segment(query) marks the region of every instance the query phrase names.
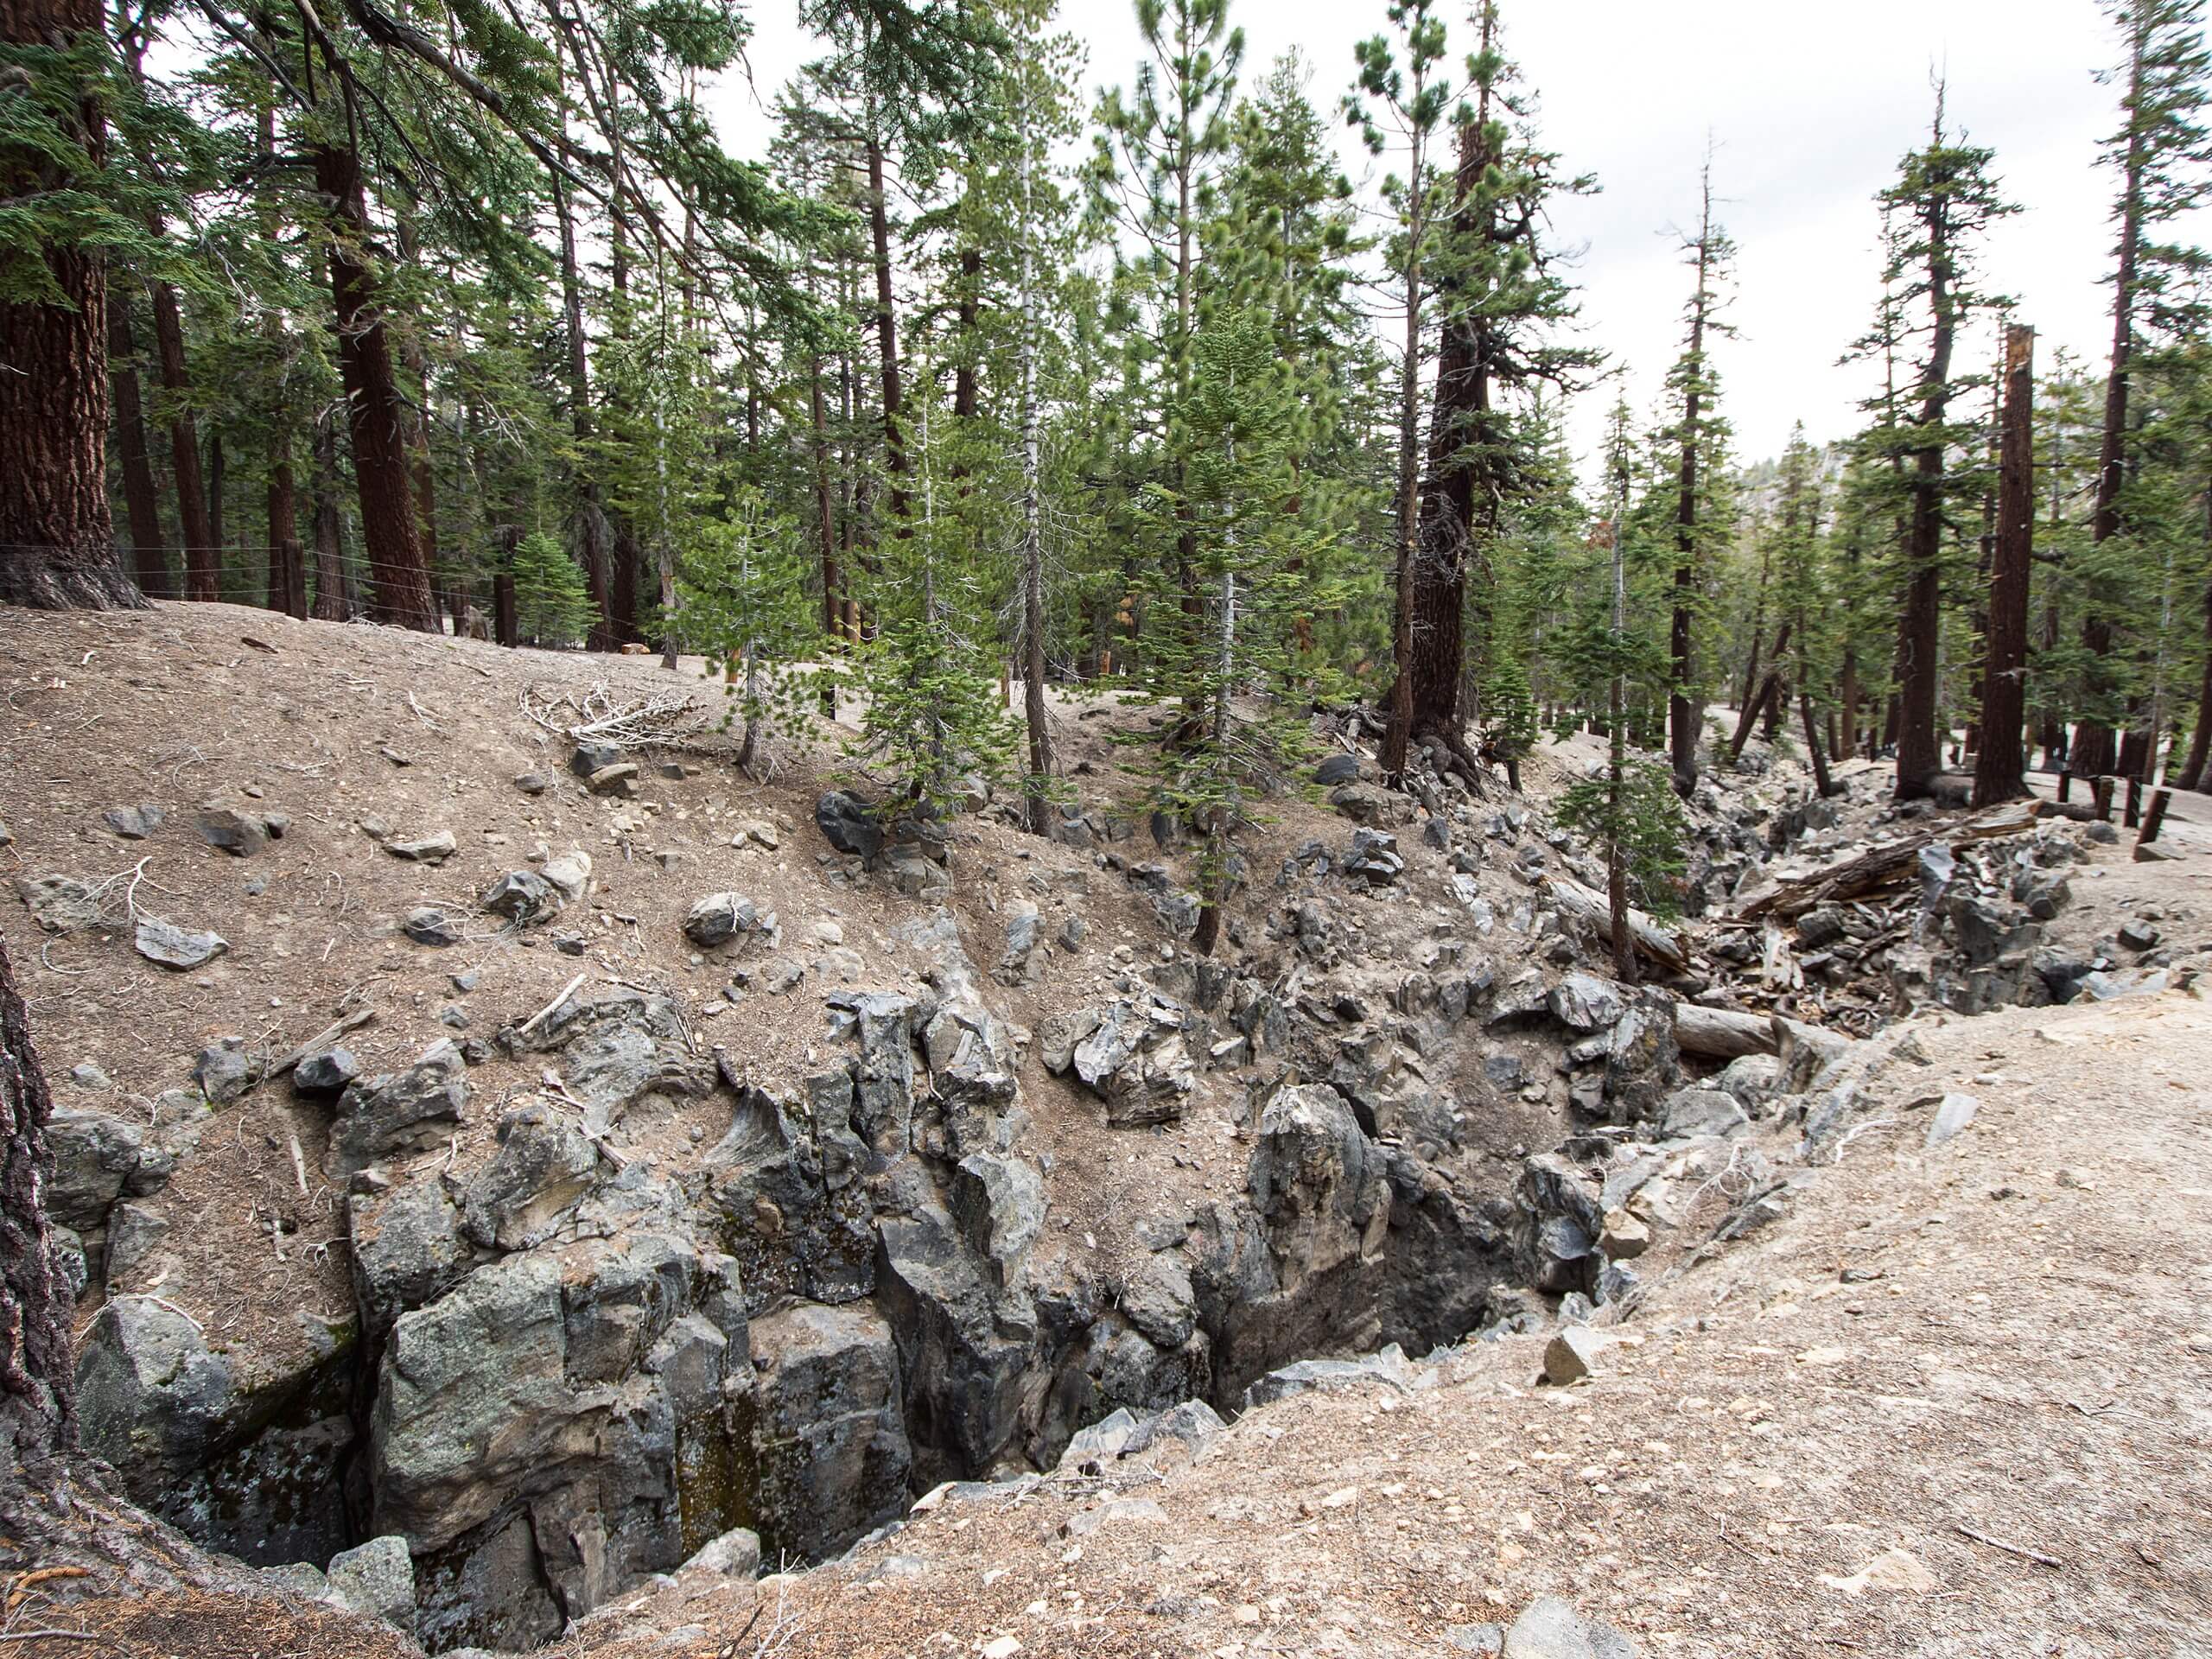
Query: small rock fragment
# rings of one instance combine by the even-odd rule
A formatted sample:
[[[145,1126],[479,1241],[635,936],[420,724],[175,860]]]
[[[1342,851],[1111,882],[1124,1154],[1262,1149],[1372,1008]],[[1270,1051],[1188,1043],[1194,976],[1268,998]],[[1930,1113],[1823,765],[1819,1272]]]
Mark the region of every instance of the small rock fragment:
[[[435,906],[421,906],[409,912],[402,923],[402,931],[410,939],[431,947],[447,947],[462,943],[463,934],[460,924],[442,910]]]
[[[386,840],[383,844],[386,851],[403,860],[435,863],[453,855],[457,849],[456,839],[449,830],[440,830],[430,835],[402,841]]]
[[[1599,1357],[1614,1344],[1614,1338],[1589,1326],[1578,1325],[1566,1327],[1554,1336],[1547,1346],[1544,1357],[1544,1376],[1554,1386],[1563,1386],[1595,1374]]]
[[[264,823],[227,808],[213,808],[201,810],[195,818],[196,829],[207,844],[238,857],[250,856],[262,849],[269,837]]]
[[[192,932],[156,917],[143,916],[138,918],[134,938],[135,948],[143,957],[175,970],[189,970],[201,966],[228,950],[227,941],[212,931]]]
[[[103,821],[110,830],[124,839],[137,840],[148,838],[160,828],[166,817],[165,810],[157,804],[143,804],[137,805],[109,808],[103,812]]]
[[[1943,1096],[1928,1132],[1925,1145],[1932,1149],[1952,1139],[1969,1125],[1979,1113],[1979,1101],[1974,1096],[1953,1092]]]

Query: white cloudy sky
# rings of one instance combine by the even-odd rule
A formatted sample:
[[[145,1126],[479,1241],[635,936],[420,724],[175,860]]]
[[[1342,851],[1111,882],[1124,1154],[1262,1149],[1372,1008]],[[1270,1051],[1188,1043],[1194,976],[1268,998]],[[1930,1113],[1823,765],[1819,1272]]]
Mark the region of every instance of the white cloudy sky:
[[[2101,359],[2109,179],[2095,164],[2097,138],[2115,123],[2113,96],[2091,73],[2113,56],[2110,31],[2094,0],[1505,0],[1507,47],[1538,93],[1541,132],[1570,168],[1596,173],[1603,193],[1561,209],[1559,239],[1579,248],[1587,336],[1628,374],[1632,404],[1648,410],[1676,343],[1685,282],[1669,228],[1694,221],[1697,168],[1711,133],[1724,219],[1741,247],[1733,318],[1741,335],[1716,352],[1728,408],[1745,459],[1777,454],[1798,419],[1818,442],[1853,429],[1867,372],[1835,360],[1869,322],[1877,285],[1875,194],[1928,127],[1932,71],[1947,72],[1954,123],[1997,152],[1999,177],[2023,212],[1998,228],[1988,246],[1987,276],[2038,329],[2044,361],[2054,346]],[[1348,80],[1354,42],[1382,27],[1383,0],[1235,0],[1231,18],[1246,30],[1248,81],[1294,46],[1306,58],[1314,102],[1329,111]],[[1088,86],[1128,84],[1141,49],[1128,0],[1063,0],[1060,22],[1088,44]],[[763,99],[813,52],[785,0],[756,0],[752,60]],[[734,84],[717,100],[732,148],[758,154],[768,128],[751,92]],[[1379,172],[1347,131],[1340,142],[1355,180]],[[1577,438],[1592,440],[1606,396],[1583,398]],[[1453,51],[1464,51],[1470,31],[1455,22]]]

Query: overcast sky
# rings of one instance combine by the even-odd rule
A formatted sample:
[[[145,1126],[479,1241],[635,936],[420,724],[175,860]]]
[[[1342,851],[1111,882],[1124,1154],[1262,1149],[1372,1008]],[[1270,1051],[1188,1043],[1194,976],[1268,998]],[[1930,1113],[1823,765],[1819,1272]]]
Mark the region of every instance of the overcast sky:
[[[1777,454],[1799,419],[1816,442],[1845,436],[1857,423],[1869,372],[1835,361],[1870,322],[1878,287],[1876,194],[1929,126],[1931,73],[1948,73],[1951,118],[1973,142],[1993,147],[2006,194],[2023,209],[1989,238],[1986,282],[2018,299],[2020,318],[2039,328],[2039,367],[2057,346],[2102,361],[2110,179],[2096,164],[2096,140],[2116,123],[2114,95],[2092,75],[2115,55],[2111,33],[2094,0],[1505,0],[1506,47],[1536,92],[1541,135],[1568,169],[1595,173],[1602,194],[1561,206],[1557,239],[1578,250],[1586,336],[1627,374],[1632,405],[1646,415],[1678,344],[1687,279],[1669,228],[1694,224],[1698,166],[1711,134],[1723,220],[1741,247],[1731,316],[1741,333],[1714,353],[1741,458]],[[1354,41],[1384,27],[1383,0],[1233,0],[1231,18],[1246,30],[1246,83],[1294,46],[1306,57],[1315,104],[1330,113],[1350,78]],[[1063,0],[1059,22],[1088,45],[1087,87],[1130,83],[1141,48],[1128,0]],[[787,0],[755,0],[752,60],[763,100],[811,54]],[[717,99],[728,140],[741,154],[764,151],[769,126],[748,89],[732,84]],[[1584,448],[1594,443],[1609,391],[1582,398],[1574,432]],[[1347,170],[1371,185],[1381,171],[1347,130],[1339,141]],[[1451,48],[1463,55],[1472,32],[1454,15]]]

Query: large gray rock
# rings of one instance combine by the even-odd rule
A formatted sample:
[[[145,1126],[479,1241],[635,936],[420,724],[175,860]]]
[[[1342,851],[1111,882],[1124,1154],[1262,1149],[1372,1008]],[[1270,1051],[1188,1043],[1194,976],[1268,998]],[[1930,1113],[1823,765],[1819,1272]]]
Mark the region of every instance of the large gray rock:
[[[537,1103],[509,1110],[498,1124],[498,1148],[493,1159],[469,1180],[461,1207],[464,1230],[472,1242],[484,1249],[512,1251],[528,1248],[551,1236],[564,1213],[586,1192],[597,1166],[597,1151],[565,1114],[547,1103]]]
[[[175,1160],[149,1141],[140,1126],[99,1111],[58,1106],[51,1113],[46,1132],[48,1147],[54,1160],[53,1175],[45,1190],[47,1208],[54,1219],[81,1234],[104,1229],[110,1208],[124,1195],[147,1197],[165,1185],[175,1167]]]
[[[800,1306],[753,1323],[750,1333],[757,1376],[753,1441],[762,1510],[779,1518],[772,1543],[807,1559],[820,1559],[861,1534],[905,1512],[911,1454],[901,1417],[899,1363],[890,1326],[866,1308]]]
[[[1035,1166],[1020,1159],[991,1153],[976,1153],[963,1159],[951,1173],[950,1206],[969,1246],[986,1265],[998,1286],[1007,1286],[1018,1276],[1022,1262],[1044,1228],[1047,1205],[1042,1178]]]
[[[269,837],[267,826],[261,821],[226,808],[211,808],[200,810],[195,817],[195,827],[207,844],[238,857],[250,856],[264,849]]]
[[[460,1123],[470,1096],[464,1059],[451,1042],[441,1040],[405,1071],[355,1081],[340,1096],[322,1165],[326,1178],[340,1185],[358,1172],[392,1154],[421,1153],[445,1140]]]
[[[396,1535],[379,1536],[330,1559],[325,1577],[325,1598],[334,1605],[391,1625],[411,1636],[415,1628],[415,1574],[406,1541]]]
[[[535,925],[549,920],[559,912],[563,903],[561,893],[546,876],[532,871],[512,871],[496,880],[479,898],[484,910],[506,918],[518,927]]]
[[[143,957],[178,972],[200,968],[228,950],[228,942],[213,931],[194,931],[153,916],[141,916],[137,922],[133,946]]]
[[[857,798],[842,791],[830,791],[819,798],[816,810],[816,823],[826,840],[837,852],[874,860],[880,851],[884,842],[881,830],[869,809]]]
[[[730,891],[708,894],[692,905],[682,926],[688,939],[702,949],[713,949],[739,938],[775,933],[777,922],[773,913],[764,914],[745,896]]]
[[[903,1213],[880,1222],[881,1262],[876,1298],[895,1335],[907,1421],[930,1425],[929,1440],[914,1450],[916,1478],[923,1484],[990,1465],[1013,1449],[1036,1355],[1037,1324],[1025,1294],[1001,1287],[991,1265],[966,1246],[950,1216],[933,1201],[918,1195]]]
[[[1592,1294],[1602,1261],[1598,1246],[1605,1227],[1600,1191],[1573,1165],[1558,1154],[1541,1154],[1526,1158],[1515,1191],[1518,1211],[1515,1240],[1516,1262],[1522,1281],[1548,1294]]]
[[[548,1637],[648,1573],[671,1571],[686,1557],[685,1540],[715,1536],[736,1522],[743,1495],[728,1472],[742,1466],[746,1451],[725,1401],[745,1386],[742,1313],[728,1259],[656,1217],[664,1213],[633,1177],[632,1195],[645,1206],[623,1229],[613,1211],[599,1218],[618,1235],[523,1251],[476,1269],[439,1300],[400,1316],[385,1343],[371,1424],[369,1475],[376,1531],[404,1535],[417,1558],[422,1640],[438,1649],[474,1640],[519,1646]]]
[[[749,1088],[740,1097],[730,1130],[705,1158],[708,1198],[721,1214],[723,1246],[737,1259],[747,1306],[756,1313],[789,1295],[829,1303],[849,1302],[869,1294],[875,1286],[877,1254],[873,1208],[861,1179],[868,1161],[869,1149],[851,1129],[855,1095],[849,1075],[839,1071],[812,1079],[804,1095],[775,1094]]]
[[[737,1527],[712,1540],[684,1561],[678,1570],[681,1574],[704,1574],[720,1578],[750,1580],[757,1577],[761,1558],[760,1541],[756,1530]]]
[[[1672,1140],[1726,1136],[1746,1126],[1749,1121],[1746,1112],[1733,1095],[1718,1088],[1692,1088],[1677,1091],[1666,1100],[1658,1126],[1662,1138]]]
[[[137,805],[107,808],[102,814],[103,822],[112,832],[125,840],[141,840],[149,837],[158,830],[168,816],[159,804],[143,804]]]
[[[1548,1005],[1554,1018],[1572,1031],[1586,1033],[1611,1027],[1625,1010],[1619,988],[1593,975],[1578,971],[1566,975],[1549,994]]]
[[[1184,1008],[1165,997],[1153,994],[1138,1001],[1122,1001],[1097,1012],[1097,1022],[1071,1051],[1071,1062],[1077,1078],[1107,1103],[1107,1121],[1110,1127],[1142,1127],[1180,1119],[1196,1083],[1196,1072],[1183,1040]]]
[[[211,1105],[226,1105],[241,1097],[252,1088],[258,1077],[258,1067],[242,1038],[225,1036],[200,1052],[194,1063],[193,1080]]]
[[[1570,1604],[1556,1597],[1547,1596],[1539,1599],[1524,1611],[1505,1634],[1501,1659],[1640,1659],[1641,1650],[1637,1643],[1611,1626],[1578,1614]]]
[[[1163,1350],[1178,1349],[1189,1341],[1196,1327],[1195,1294],[1185,1260],[1176,1250],[1151,1254],[1131,1273],[1119,1299],[1120,1312],[1145,1338]]]
[[[830,998],[834,1029],[855,1039],[858,1053],[850,1065],[855,1088],[852,1126],[870,1147],[887,1158],[896,1159],[912,1148],[915,1066],[913,1021],[917,1005],[909,998],[889,995],[837,993]]]
[[[698,1098],[712,1092],[717,1078],[712,1060],[696,1052],[676,1004],[666,997],[627,991],[596,1000],[572,999],[530,1028],[511,1027],[499,1034],[502,1044],[515,1054],[561,1050],[563,1077],[569,1090],[587,1104],[586,1128],[598,1135],[619,1122],[629,1107],[647,1094]]]
[[[459,1211],[438,1177],[428,1176],[395,1189],[353,1194],[348,1203],[352,1268],[357,1302],[372,1338],[379,1338],[402,1314],[429,1304],[446,1294],[467,1272],[472,1255],[461,1236]]]

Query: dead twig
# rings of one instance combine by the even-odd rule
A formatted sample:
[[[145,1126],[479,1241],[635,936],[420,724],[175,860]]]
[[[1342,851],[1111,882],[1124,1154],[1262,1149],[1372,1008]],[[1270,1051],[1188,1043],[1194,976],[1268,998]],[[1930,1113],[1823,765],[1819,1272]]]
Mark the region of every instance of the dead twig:
[[[562,1007],[588,977],[587,974],[580,973],[570,980],[550,1001],[516,1028],[517,1037],[524,1035]]]
[[[1955,1523],[1955,1530],[1965,1537],[2011,1555],[2055,1569],[2061,1568],[2064,1564],[2059,1559],[2028,1548],[2011,1543],[1983,1533],[1961,1523]]]

